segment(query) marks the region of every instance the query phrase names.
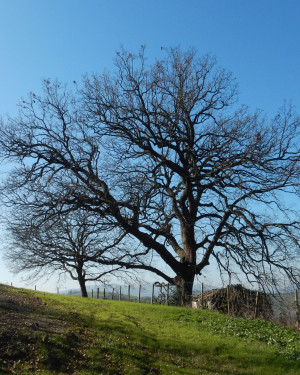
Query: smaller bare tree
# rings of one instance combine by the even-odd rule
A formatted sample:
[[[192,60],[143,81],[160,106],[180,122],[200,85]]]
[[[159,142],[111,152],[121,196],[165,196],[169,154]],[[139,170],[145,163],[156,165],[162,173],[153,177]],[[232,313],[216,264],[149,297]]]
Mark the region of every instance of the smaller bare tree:
[[[31,211],[32,207],[23,207],[18,209],[14,208],[12,218],[7,226],[11,235],[11,242],[4,256],[13,272],[17,273],[22,272],[28,272],[28,279],[35,279],[52,274],[57,271],[69,274],[72,279],[78,280],[83,298],[88,296],[86,285],[87,281],[96,281],[101,279],[106,275],[116,275],[124,268],[119,265],[113,265],[113,260],[121,256],[124,236],[119,229],[104,227],[94,215],[80,210],[66,214],[57,213],[44,218],[40,212]]]

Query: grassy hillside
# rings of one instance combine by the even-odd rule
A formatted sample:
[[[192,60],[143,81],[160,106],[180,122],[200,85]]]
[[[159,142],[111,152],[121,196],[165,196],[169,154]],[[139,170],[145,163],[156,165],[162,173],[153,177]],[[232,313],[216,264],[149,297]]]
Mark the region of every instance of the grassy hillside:
[[[31,374],[35,372],[42,374],[183,374],[204,374],[208,375],[229,374],[295,375],[300,373],[300,334],[268,322],[230,318],[220,314],[207,311],[115,301],[88,299],[23,290],[0,286],[0,374]]]

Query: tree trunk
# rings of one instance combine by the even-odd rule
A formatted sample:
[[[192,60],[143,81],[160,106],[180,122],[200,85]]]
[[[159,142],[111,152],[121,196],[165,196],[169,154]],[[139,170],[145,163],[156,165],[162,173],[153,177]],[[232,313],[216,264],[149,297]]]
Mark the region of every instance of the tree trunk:
[[[186,224],[182,224],[181,229],[181,235],[184,253],[181,257],[181,268],[175,279],[175,283],[177,287],[177,292],[179,299],[179,304],[183,306],[191,305],[192,299],[192,294],[196,268],[196,248],[194,226]]]
[[[82,297],[88,297],[88,295],[86,287],[85,278],[83,273],[78,270],[77,269],[78,275],[78,280],[81,290]]]
[[[177,296],[176,294],[177,304],[183,306],[188,306],[191,304],[192,300],[192,294],[195,275],[194,272],[193,274],[189,274],[179,275],[175,278],[175,282],[177,290]]]

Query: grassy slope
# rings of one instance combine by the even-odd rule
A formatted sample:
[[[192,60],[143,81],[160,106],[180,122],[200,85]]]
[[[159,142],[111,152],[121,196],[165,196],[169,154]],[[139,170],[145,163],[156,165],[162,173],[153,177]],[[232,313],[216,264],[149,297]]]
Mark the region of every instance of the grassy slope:
[[[18,374],[27,374],[38,371],[43,374],[183,374],[230,374],[295,375],[300,373],[300,334],[267,322],[230,318],[220,314],[207,311],[115,301],[87,299],[21,290],[15,290],[29,298],[33,296],[41,299],[47,304],[46,308],[33,310],[31,314],[36,319],[54,319],[66,325],[56,333],[48,333],[44,330],[34,330],[24,329],[19,332],[17,339],[29,343],[30,347],[26,353],[22,352],[22,360],[18,362],[14,351],[14,366],[9,361],[9,352],[0,350],[0,364],[5,354],[5,362]],[[0,373],[5,373],[5,363]]]

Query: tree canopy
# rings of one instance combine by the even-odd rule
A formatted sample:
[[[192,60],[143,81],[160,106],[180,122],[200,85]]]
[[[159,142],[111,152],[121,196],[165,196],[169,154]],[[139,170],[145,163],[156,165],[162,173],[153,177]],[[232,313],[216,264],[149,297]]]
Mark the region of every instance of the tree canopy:
[[[4,157],[18,162],[19,167],[11,174],[5,186],[10,202],[25,201],[36,207],[47,207],[61,214],[82,209],[92,213],[136,240],[139,246],[129,250],[122,262],[117,256],[114,262],[128,269],[135,268],[151,271],[178,287],[186,301],[190,298],[195,277],[214,259],[221,272],[244,274],[250,282],[257,282],[264,286],[274,286],[279,274],[283,274],[299,286],[300,274],[295,260],[300,256],[299,239],[299,216],[298,212],[300,151],[299,146],[299,118],[290,107],[282,107],[274,118],[269,118],[259,111],[252,113],[246,107],[237,105],[237,85],[231,74],[219,67],[215,59],[210,56],[199,57],[194,50],[184,52],[177,48],[166,49],[166,57],[148,65],[143,47],[136,55],[123,50],[117,53],[114,72],[84,77],[82,86],[75,83],[72,90],[57,82],[44,81],[42,95],[31,93],[28,98],[20,103],[20,115],[2,125],[0,133],[1,152]]]

